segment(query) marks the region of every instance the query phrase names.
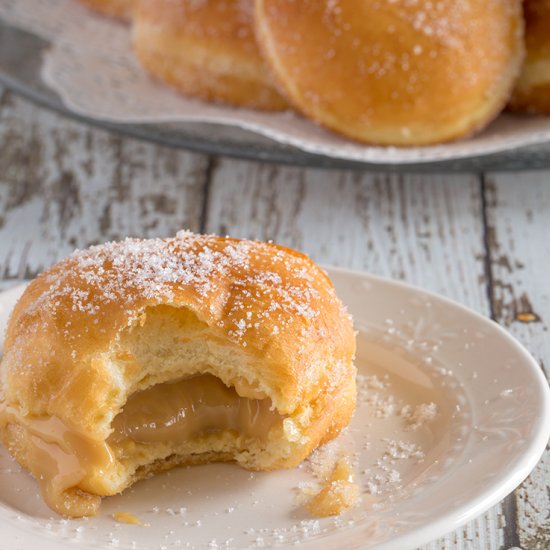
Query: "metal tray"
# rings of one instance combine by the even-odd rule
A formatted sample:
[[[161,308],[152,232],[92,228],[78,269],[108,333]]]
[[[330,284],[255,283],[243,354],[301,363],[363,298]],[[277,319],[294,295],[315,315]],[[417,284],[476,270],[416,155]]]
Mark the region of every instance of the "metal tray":
[[[214,155],[222,155],[253,160],[291,165],[340,169],[356,169],[378,171],[423,172],[476,172],[521,170],[550,168],[550,142],[495,154],[474,156],[458,160],[401,164],[397,165],[341,160],[305,152],[293,147],[281,144],[249,131],[237,128],[208,123],[148,124],[125,124],[113,123],[82,116],[69,110],[63,103],[58,95],[43,83],[40,74],[43,51],[48,47],[48,43],[35,35],[11,26],[0,20],[0,83],[9,89],[41,105],[88,124],[139,139],[173,147]]]

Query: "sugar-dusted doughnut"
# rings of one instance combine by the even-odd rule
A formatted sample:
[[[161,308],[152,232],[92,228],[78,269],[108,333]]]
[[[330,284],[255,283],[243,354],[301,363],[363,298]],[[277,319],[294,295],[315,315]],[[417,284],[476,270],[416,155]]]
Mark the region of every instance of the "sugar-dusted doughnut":
[[[248,469],[267,470],[297,466],[316,446],[334,437],[349,421],[356,404],[353,325],[326,274],[303,254],[271,244],[183,233],[174,238],[115,242],[75,252],[30,283],[15,308],[9,322],[0,372],[0,438],[14,458],[37,478],[47,505],[65,516],[95,515],[102,497],[119,493],[137,480],[181,464],[233,461]]]
[[[139,0],[134,16],[133,33],[133,45],[138,58],[147,71],[160,80],[173,86],[184,94],[211,101],[268,110],[283,110],[288,106],[276,90],[271,76],[259,52],[253,31],[253,0],[143,0]]]
[[[510,106],[514,110],[535,113],[550,114],[550,0],[525,0],[526,36],[527,57],[521,74],[515,89]]]
[[[482,128],[500,112],[508,100],[523,59],[523,20],[520,0],[417,0],[413,1],[397,0],[256,0],[256,24],[258,41],[279,82],[292,104],[308,117],[345,136],[367,143],[404,146],[439,143],[468,135]]]

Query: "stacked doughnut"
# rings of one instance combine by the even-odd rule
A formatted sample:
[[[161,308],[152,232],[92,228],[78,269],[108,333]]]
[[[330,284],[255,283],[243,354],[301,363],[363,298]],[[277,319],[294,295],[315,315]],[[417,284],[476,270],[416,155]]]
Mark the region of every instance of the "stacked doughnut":
[[[148,72],[187,95],[209,101],[267,110],[282,110],[291,107],[312,120],[344,136],[367,144],[409,146],[442,143],[471,135],[487,126],[509,104],[517,111],[550,113],[550,31],[550,0],[527,0],[524,8],[521,0],[344,0],[82,0],[108,13],[128,17],[131,13],[134,47],[138,58]]]
[[[218,101],[235,105],[270,110],[286,109],[286,102],[277,91],[272,78],[260,54],[254,34],[254,8],[252,0],[140,0],[134,17],[133,34],[134,49],[143,66],[154,76],[178,89],[185,94],[210,101]]]
[[[515,110],[535,113],[550,114],[550,0],[526,0],[524,5],[525,11],[527,56],[519,79],[516,86],[511,102],[511,107]]]

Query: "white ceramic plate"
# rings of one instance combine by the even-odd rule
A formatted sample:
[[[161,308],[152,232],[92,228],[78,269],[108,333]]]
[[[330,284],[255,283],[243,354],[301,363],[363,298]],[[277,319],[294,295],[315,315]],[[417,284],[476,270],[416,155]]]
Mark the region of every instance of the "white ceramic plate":
[[[41,501],[34,480],[11,461],[0,447],[0,544],[2,550],[43,550],[111,548],[165,549],[180,548],[248,548],[300,546],[306,549],[410,549],[450,532],[499,502],[527,476],[542,454],[550,432],[550,402],[548,386],[536,361],[498,325],[444,298],[398,283],[359,273],[329,269],[340,296],[354,315],[358,331],[359,405],[351,426],[334,445],[354,457],[363,499],[358,508],[338,518],[311,520],[296,502],[298,484],[314,480],[308,466],[289,471],[252,474],[232,465],[211,465],[179,469],[142,482],[124,494],[104,501],[98,518],[67,521],[53,516]],[[10,310],[24,288],[19,287],[0,294],[0,327],[4,328]],[[132,513],[150,526],[145,527],[116,523],[111,517],[116,510]],[[435,418],[414,424],[414,411],[432,402],[439,412]]]

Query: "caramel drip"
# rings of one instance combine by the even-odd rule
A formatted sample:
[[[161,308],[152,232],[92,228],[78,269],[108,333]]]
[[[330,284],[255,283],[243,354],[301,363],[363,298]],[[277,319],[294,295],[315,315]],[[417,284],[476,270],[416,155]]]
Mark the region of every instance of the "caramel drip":
[[[114,433],[110,436],[110,442],[117,443],[129,439],[139,443],[182,442],[196,436],[228,430],[232,430],[245,436],[265,440],[271,428],[282,421],[282,416],[271,408],[271,401],[267,399],[249,399],[238,395],[234,388],[227,387],[220,379],[211,375],[200,375],[175,382],[166,382],[136,393],[129,398],[120,414],[116,416],[113,422]]]
[[[140,526],[144,526],[141,520],[136,516],[130,513],[124,512],[115,512],[112,516],[116,522],[121,523]]]
[[[4,424],[22,425],[30,435],[25,444],[25,466],[31,471],[38,481],[43,498],[50,508],[62,515],[82,516],[95,514],[100,503],[100,497],[76,489],[81,481],[93,473],[100,473],[112,466],[113,458],[109,447],[104,441],[96,441],[69,427],[57,417],[23,417],[7,406],[2,412]]]

